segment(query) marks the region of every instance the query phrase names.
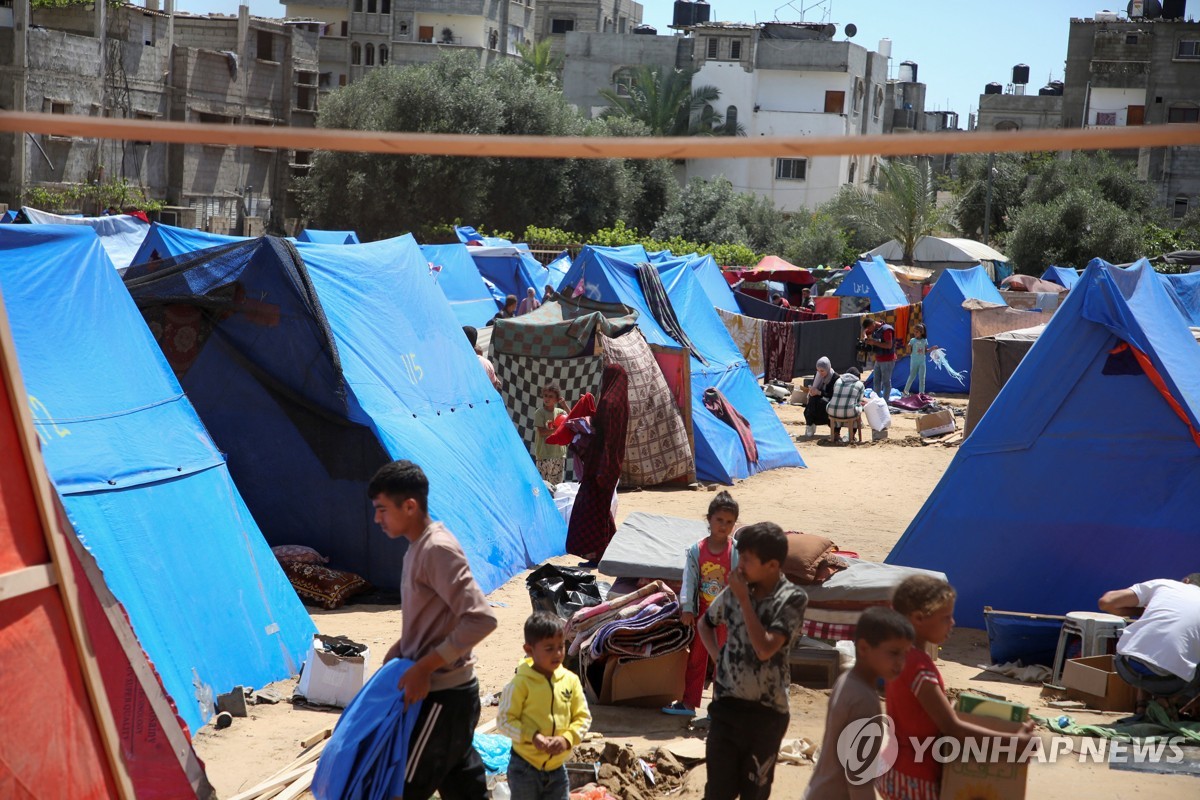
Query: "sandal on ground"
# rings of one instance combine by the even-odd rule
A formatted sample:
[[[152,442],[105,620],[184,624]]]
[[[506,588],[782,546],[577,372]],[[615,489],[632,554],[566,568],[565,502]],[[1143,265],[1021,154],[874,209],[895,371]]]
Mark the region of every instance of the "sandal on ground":
[[[688,717],[694,717],[696,713],[695,710],[688,707],[681,702],[677,701],[661,709],[662,713],[670,715]]]

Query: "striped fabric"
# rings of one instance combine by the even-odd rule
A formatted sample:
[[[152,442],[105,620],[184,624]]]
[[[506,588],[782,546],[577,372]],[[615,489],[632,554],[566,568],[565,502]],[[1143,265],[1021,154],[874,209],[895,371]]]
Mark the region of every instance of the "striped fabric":
[[[902,774],[893,769],[878,778],[875,784],[875,789],[887,800],[939,800],[940,790],[937,782],[924,780]]]

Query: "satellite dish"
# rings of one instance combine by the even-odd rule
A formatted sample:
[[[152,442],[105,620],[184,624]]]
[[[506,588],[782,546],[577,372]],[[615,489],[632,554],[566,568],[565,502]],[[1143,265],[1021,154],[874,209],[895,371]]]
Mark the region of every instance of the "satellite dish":
[[[856,35],[857,31],[857,26],[851,22],[844,27],[844,33],[847,38],[852,38]]]

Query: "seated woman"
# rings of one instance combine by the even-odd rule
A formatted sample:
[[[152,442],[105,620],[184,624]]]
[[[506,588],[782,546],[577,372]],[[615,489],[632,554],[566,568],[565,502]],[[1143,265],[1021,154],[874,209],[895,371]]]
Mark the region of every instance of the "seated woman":
[[[821,357],[816,364],[816,374],[811,385],[807,390],[809,395],[804,414],[806,426],[806,438],[813,438],[816,434],[816,426],[830,424],[829,416],[827,412],[827,405],[838,376],[832,368],[830,360],[826,357]]]

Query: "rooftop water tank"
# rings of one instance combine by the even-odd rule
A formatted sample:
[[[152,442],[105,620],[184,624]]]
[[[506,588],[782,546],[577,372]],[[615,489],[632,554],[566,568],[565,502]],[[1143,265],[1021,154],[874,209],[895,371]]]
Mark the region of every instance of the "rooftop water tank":
[[[1003,90],[1002,84],[996,82],[992,82],[985,85],[984,95],[997,95],[1002,94]]]
[[[711,16],[711,6],[704,0],[697,0],[693,3],[694,9],[694,19],[697,24],[710,22]]]
[[[1162,15],[1164,19],[1173,20],[1185,19],[1186,13],[1186,0],[1164,0],[1162,4]]]
[[[1163,16],[1163,8],[1162,3],[1158,0],[1131,0],[1127,5],[1127,16],[1131,19],[1155,19]]]
[[[898,80],[902,83],[916,83],[918,79],[918,63],[911,61],[904,61],[899,65]]]
[[[1118,18],[1117,12],[1106,10],[1095,12],[1094,18],[1095,22],[1116,22]]]
[[[642,24],[634,27],[632,32],[635,34],[648,35],[657,35],[657,29],[650,25]]]
[[[1025,85],[1029,84],[1030,68],[1027,64],[1018,64],[1013,67],[1012,72],[1012,83],[1016,85]]]
[[[1038,96],[1055,96],[1059,93],[1054,86],[1047,85],[1038,90]]]
[[[892,40],[889,38],[884,38],[879,41],[877,52],[884,58],[890,58],[892,53]]]

